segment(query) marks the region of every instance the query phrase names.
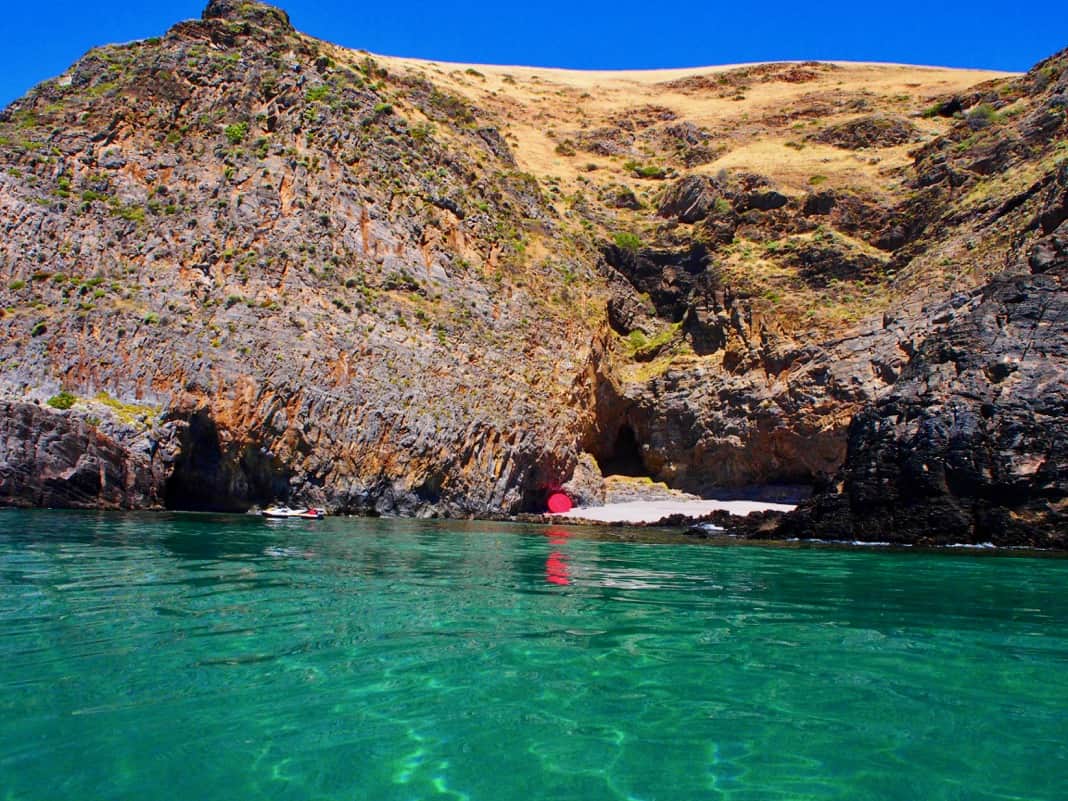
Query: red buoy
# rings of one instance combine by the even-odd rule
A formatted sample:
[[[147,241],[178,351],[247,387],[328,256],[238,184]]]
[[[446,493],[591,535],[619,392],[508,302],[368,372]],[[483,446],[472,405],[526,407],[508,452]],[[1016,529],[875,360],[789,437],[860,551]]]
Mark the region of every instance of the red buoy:
[[[553,492],[548,499],[548,511],[553,514],[560,514],[568,512],[572,509],[572,501],[564,492]]]

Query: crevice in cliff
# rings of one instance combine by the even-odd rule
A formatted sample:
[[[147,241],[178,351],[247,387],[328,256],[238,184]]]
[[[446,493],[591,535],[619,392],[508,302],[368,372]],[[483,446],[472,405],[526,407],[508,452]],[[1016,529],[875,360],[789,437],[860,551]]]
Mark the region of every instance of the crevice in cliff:
[[[597,378],[598,382],[594,397],[594,417],[592,430],[583,444],[583,449],[595,458],[603,476],[620,475],[635,477],[649,477],[650,473],[643,455],[643,441],[640,429],[631,417],[632,402],[620,394],[613,381],[607,376],[599,374]]]
[[[628,423],[623,423],[619,428],[610,451],[598,460],[604,476],[613,475],[621,475],[635,477],[644,476],[648,474],[643,462],[639,442],[632,426]]]
[[[289,472],[277,467],[268,451],[251,443],[237,444],[226,440],[208,411],[200,409],[189,417],[182,435],[178,454],[164,488],[164,503],[167,509],[189,511],[245,512],[254,504],[263,505],[274,501],[287,499],[289,487]]]

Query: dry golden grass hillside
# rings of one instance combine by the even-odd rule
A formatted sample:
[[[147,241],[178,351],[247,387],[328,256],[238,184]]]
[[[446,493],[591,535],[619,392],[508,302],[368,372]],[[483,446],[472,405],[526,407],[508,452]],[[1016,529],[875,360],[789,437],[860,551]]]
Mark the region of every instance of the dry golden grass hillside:
[[[656,145],[639,141],[617,155],[606,155],[574,145],[592,132],[646,128],[665,123],[690,123],[711,137],[714,158],[694,166],[694,171],[712,174],[724,168],[751,170],[767,175],[788,192],[805,193],[814,176],[825,176],[828,187],[840,184],[887,190],[889,170],[908,163],[913,143],[853,151],[805,140],[820,129],[873,114],[908,118],[915,126],[919,143],[946,132],[950,124],[945,118],[923,116],[923,112],[947,95],[967,92],[983,82],[1013,77],[1011,73],[918,66],[838,62],[757,64],[649,71],[585,71],[445,63],[375,56],[388,69],[418,74],[500,118],[521,169],[559,182],[561,192],[581,188],[596,177],[634,177],[622,166],[629,161],[679,168]],[[339,48],[339,57],[353,53]]]

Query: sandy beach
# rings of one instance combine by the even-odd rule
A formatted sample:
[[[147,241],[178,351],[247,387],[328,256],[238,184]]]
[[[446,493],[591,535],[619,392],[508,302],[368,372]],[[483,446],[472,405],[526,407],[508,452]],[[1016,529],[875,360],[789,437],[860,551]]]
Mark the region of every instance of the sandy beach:
[[[564,519],[577,519],[611,523],[654,523],[668,516],[681,515],[696,518],[718,511],[726,511],[733,515],[744,516],[752,512],[769,511],[789,512],[795,508],[795,504],[762,502],[743,500],[668,500],[662,501],[641,501],[611,504],[597,507],[576,507],[568,512],[552,516]]]

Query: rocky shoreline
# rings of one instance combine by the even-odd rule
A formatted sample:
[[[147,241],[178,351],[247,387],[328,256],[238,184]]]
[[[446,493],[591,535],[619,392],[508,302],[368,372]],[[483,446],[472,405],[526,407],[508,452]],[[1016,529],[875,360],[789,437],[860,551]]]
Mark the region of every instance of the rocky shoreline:
[[[706,498],[755,486],[815,487],[793,512],[711,520],[753,537],[1068,548],[1068,50],[1020,76],[977,76],[952,94],[921,88],[904,95],[891,68],[762,65],[664,83],[554,84],[539,76],[376,59],[301,35],[280,10],[256,3],[211,0],[201,19],[179,23],[159,38],[95,50],[0,114],[0,506],[241,511],[280,499],[344,513],[466,518],[533,515],[559,490],[586,507],[606,504],[618,474],[640,483],[635,498]],[[764,175],[737,161],[751,146],[781,149],[779,173]],[[771,85],[774,113],[759,98]]]

